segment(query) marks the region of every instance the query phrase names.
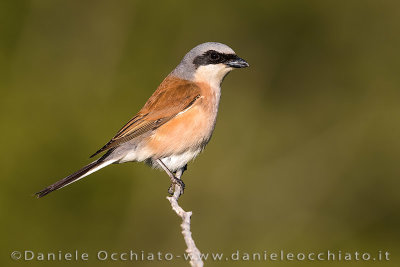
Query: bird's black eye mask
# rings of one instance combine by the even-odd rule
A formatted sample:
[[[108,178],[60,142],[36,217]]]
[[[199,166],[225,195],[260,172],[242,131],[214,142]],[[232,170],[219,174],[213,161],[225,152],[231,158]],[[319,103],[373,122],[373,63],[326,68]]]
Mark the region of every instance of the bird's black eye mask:
[[[220,53],[214,50],[209,50],[200,56],[198,56],[193,60],[193,64],[197,67],[211,64],[220,64],[220,63],[224,64],[230,61],[234,60],[238,58],[237,55],[233,54],[228,54]]]

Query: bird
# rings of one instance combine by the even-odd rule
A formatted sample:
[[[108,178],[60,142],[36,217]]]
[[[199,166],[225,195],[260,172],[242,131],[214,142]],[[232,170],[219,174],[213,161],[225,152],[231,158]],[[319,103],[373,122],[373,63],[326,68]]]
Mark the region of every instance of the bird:
[[[227,74],[234,69],[250,67],[248,63],[243,59],[237,56],[233,49],[227,45],[216,42],[206,42],[196,46],[187,53],[176,67],[161,83],[142,108],[118,131],[114,137],[89,158],[105,153],[97,159],[74,173],[35,193],[36,197],[40,198],[81,179],[109,165],[130,162],[144,162],[154,168],[164,170],[169,176],[171,183],[168,192],[172,195],[175,187],[180,190],[179,194],[183,194],[185,185],[180,177],[187,168],[187,164],[201,152],[209,142],[215,127],[221,93],[221,84]]]

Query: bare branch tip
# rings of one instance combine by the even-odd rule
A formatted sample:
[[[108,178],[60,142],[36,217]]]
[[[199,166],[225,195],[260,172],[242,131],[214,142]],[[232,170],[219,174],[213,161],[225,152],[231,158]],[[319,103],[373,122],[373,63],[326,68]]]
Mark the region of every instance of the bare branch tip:
[[[204,264],[201,258],[200,252],[196,246],[194,241],[192,235],[190,228],[191,221],[192,211],[185,212],[183,208],[179,206],[178,200],[182,193],[182,189],[180,185],[176,185],[174,189],[175,189],[173,196],[166,197],[171,204],[171,208],[175,211],[177,215],[181,217],[182,219],[181,227],[185,242],[187,247],[186,252],[189,253],[190,261],[190,266],[198,266],[202,267]]]

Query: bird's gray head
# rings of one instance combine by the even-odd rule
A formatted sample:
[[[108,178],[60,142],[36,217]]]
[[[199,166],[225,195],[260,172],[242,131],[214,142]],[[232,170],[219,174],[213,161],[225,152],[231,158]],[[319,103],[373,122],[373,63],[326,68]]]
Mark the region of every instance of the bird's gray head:
[[[234,68],[242,68],[250,66],[246,61],[238,57],[234,51],[228,46],[224,44],[215,42],[206,42],[195,47],[186,54],[178,66],[173,70],[174,71],[170,74],[179,78],[192,81],[207,82],[213,85],[217,85],[219,86],[225,76]]]

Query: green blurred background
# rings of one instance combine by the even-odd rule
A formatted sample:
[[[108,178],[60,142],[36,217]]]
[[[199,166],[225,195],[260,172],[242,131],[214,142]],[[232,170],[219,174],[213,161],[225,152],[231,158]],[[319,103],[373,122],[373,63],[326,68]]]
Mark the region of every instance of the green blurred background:
[[[147,266],[161,265],[188,266],[183,260],[156,262],[101,262],[94,260],[97,250],[124,252],[129,250],[181,254],[185,247],[180,231],[180,220],[171,210],[166,197],[169,184],[166,174],[149,168],[142,163],[114,165],[39,200],[32,197],[33,193],[76,170],[90,161],[88,157],[105,143],[144,103],[164,77],[177,65],[185,53],[200,42],[213,41],[226,43],[251,64],[250,68],[232,72],[224,82],[218,122],[211,143],[183,175],[187,189],[180,202],[185,209],[193,211],[192,231],[201,252],[278,252],[361,251],[375,253],[380,250],[391,252],[390,262],[369,262],[377,266],[399,266],[400,232],[399,158],[400,154],[400,20],[400,5],[398,1],[124,1],[4,1],[0,3],[0,104],[2,152],[0,157],[1,266],[124,266],[131,264]],[[89,262],[27,262],[11,260],[10,253],[15,250],[32,250],[36,252],[81,251],[90,253]],[[307,265],[311,262],[208,262],[205,266],[266,266]],[[342,262],[313,262],[317,266],[365,265],[364,261]]]

